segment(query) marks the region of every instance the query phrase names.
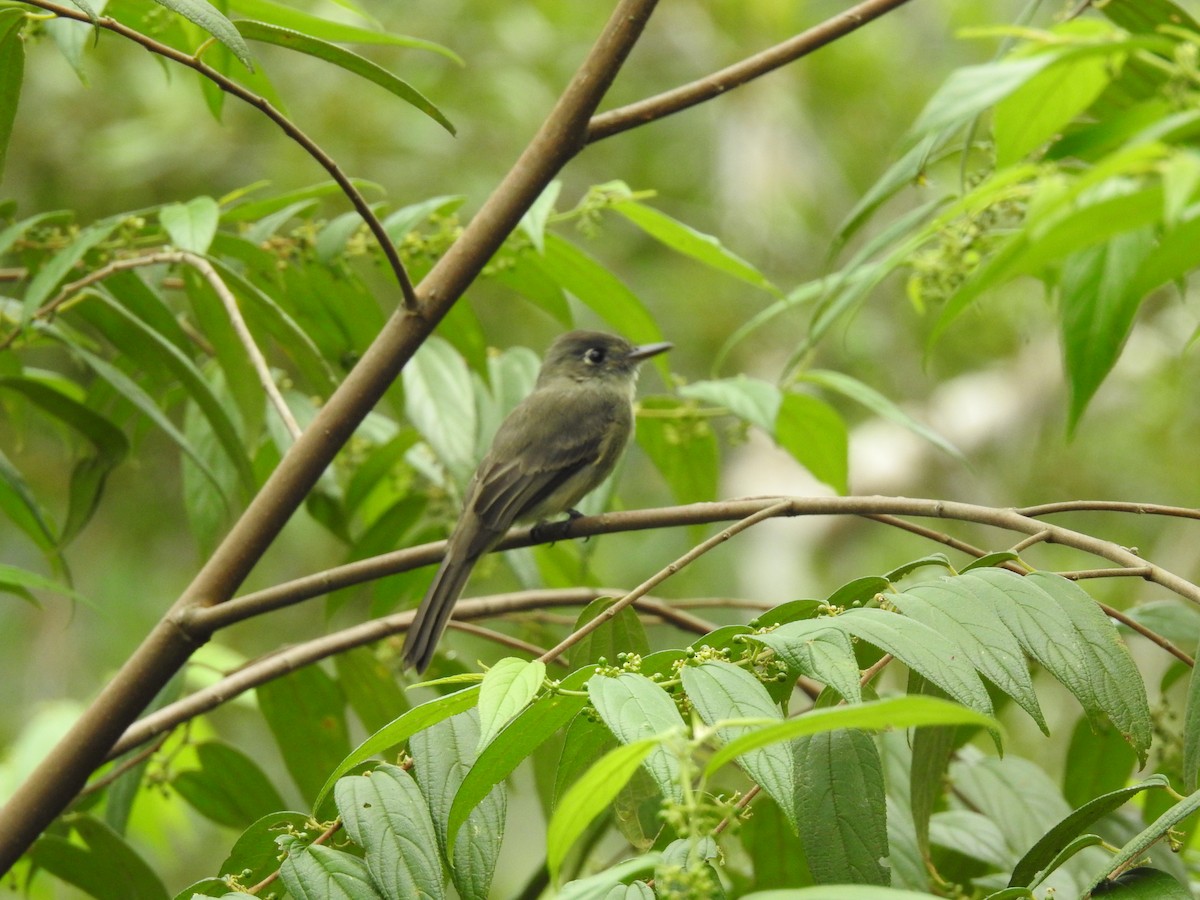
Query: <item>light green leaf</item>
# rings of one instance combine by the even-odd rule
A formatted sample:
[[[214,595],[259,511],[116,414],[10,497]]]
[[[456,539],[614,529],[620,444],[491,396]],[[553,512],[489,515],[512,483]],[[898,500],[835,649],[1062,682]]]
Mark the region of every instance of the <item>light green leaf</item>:
[[[791,740],[797,737],[845,728],[876,730],[933,725],[974,725],[997,731],[1001,727],[994,719],[952,702],[925,696],[907,696],[814,710],[776,725],[757,729],[721,748],[709,759],[704,772],[710,776],[724,765],[746,752],[780,741]]]
[[[215,7],[205,0],[154,0],[159,4],[177,13],[195,24],[225,45],[244,66],[249,71],[254,72],[253,58],[245,42],[232,23]]]
[[[437,850],[437,837],[421,792],[410,774],[396,765],[382,764],[367,775],[342,777],[334,787],[337,806],[348,834],[365,852],[366,866],[375,885],[389,898],[424,897],[440,900],[444,894],[441,862]]]
[[[785,393],[776,419],[774,434],[776,441],[819,480],[844,495],[848,489],[848,433],[845,422],[833,408],[817,398],[802,394]]]
[[[424,343],[402,372],[407,416],[458,484],[464,485],[476,467],[475,446],[477,425],[476,407],[470,373],[463,358],[448,342],[433,336]]]
[[[497,662],[485,675],[481,684],[478,705],[480,722],[477,752],[483,749],[507,723],[527,707],[541,689],[545,676],[545,664],[539,660],[526,661],[518,658],[505,658]]]
[[[337,684],[318,666],[310,665],[258,686],[256,694],[261,713],[275,739],[288,771],[305,799],[316,804],[325,776],[349,751],[349,737],[345,714],[345,703]]]
[[[257,19],[328,41],[336,42],[400,46],[437,53],[461,65],[463,61],[460,56],[445,46],[426,40],[389,32],[368,29],[346,23],[327,20],[275,0],[237,0],[236,11],[243,16]]]
[[[474,706],[478,700],[479,686],[474,686],[435,699],[408,710],[383,728],[371,735],[334,767],[317,796],[314,807],[319,808],[337,780],[356,766],[401,743],[420,730]]]
[[[552,882],[557,883],[562,863],[574,843],[595,818],[608,810],[614,799],[652,751],[660,748],[660,737],[651,737],[625,744],[605,754],[566,792],[553,813],[547,832],[547,864]]]
[[[965,457],[951,442],[927,426],[914,419],[883,394],[855,378],[844,373],[828,370],[809,370],[799,374],[799,379],[839,393],[860,404],[879,416],[902,426],[929,442],[960,462],[965,462]]]
[[[376,890],[365,862],[356,856],[321,845],[307,845],[290,834],[278,838],[279,845],[287,854],[279,868],[280,879],[294,900],[386,900]]]
[[[683,386],[678,390],[681,396],[702,401],[717,407],[727,408],[734,415],[773,436],[783,396],[776,386],[768,382],[743,375],[739,375],[732,378],[693,382]]]
[[[819,617],[792,622],[771,633],[747,635],[747,638],[770,648],[791,668],[799,673],[815,679],[837,691],[849,702],[861,702],[860,671],[848,636],[844,631],[831,625],[830,617]]]
[[[615,210],[650,236],[672,249],[718,271],[776,295],[780,293],[755,267],[722,245],[718,238],[698,231],[651,207],[631,199],[617,202],[612,206]]]
[[[215,741],[205,741],[195,746],[199,768],[179,771],[169,783],[197,812],[216,823],[234,828],[247,828],[263,816],[284,808],[284,801],[255,761],[235,747]]]
[[[185,204],[177,203],[162,207],[159,212],[159,220],[167,232],[173,244],[178,248],[200,254],[207,253],[216,231],[220,216],[220,210],[216,201],[206,195],[192,199]]]
[[[29,592],[34,590],[50,592],[68,597],[89,607],[96,608],[95,604],[83,595],[71,588],[54,580],[19,567],[7,564],[0,564],[0,590],[6,590],[19,596],[36,606],[41,606]]]
[[[688,417],[684,404],[674,397],[643,397],[638,408],[647,414],[639,416],[636,431],[637,442],[667,482],[676,501],[681,504],[716,500],[720,466],[720,454],[716,438],[707,422],[697,417]],[[672,416],[673,412],[683,413],[678,417]]]
[[[1200,792],[1194,792],[1181,800],[1171,807],[1135,837],[1122,846],[1116,855],[1106,860],[1103,870],[1095,874],[1084,896],[1090,896],[1092,891],[1109,877],[1110,873],[1123,870],[1143,857],[1154,844],[1167,838],[1171,831],[1200,808]],[[1147,893],[1146,897],[1162,895]]]
[[[952,73],[928,102],[911,129],[912,137],[920,137],[946,128],[960,126],[1011,94],[1057,60],[1058,56],[1049,52],[1035,56],[1021,59],[1007,59],[984,64],[959,68]]]
[[[453,135],[457,132],[454,126],[433,103],[414,87],[377,64],[352,51],[293,29],[251,20],[239,20],[234,24],[243,37],[287,48],[331,63],[387,90],[431,118]]]
[[[33,865],[80,889],[89,896],[101,900],[167,900],[168,894],[157,874],[126,840],[104,823],[85,813],[77,813],[70,819],[70,829],[79,840],[75,843],[62,834],[45,834],[34,843],[28,854]]]
[[[23,299],[23,321],[28,322],[35,312],[48,300],[60,284],[86,254],[97,245],[107,239],[123,220],[124,216],[112,216],[95,222],[79,231],[71,242],[42,265],[30,282]]]
[[[562,187],[562,182],[556,179],[550,182],[536,200],[529,208],[521,219],[520,228],[529,238],[538,254],[545,254],[545,234],[547,221],[553,212]]]
[[[642,674],[624,673],[616,677],[595,675],[586,683],[589,698],[607,727],[622,744],[631,744],[653,736],[657,743],[646,760],[646,767],[664,798],[678,801],[682,795],[679,758],[667,744],[671,736],[685,733],[686,727],[677,707],[663,688]]]
[[[711,726],[719,726],[722,721],[751,718],[783,720],[782,712],[758,680],[743,668],[721,661],[709,661],[696,666],[686,666],[680,670],[681,681],[690,701],[705,723]],[[795,765],[795,746],[789,743],[777,743],[746,753],[737,762],[779,805],[794,830],[800,830],[796,800]],[[753,726],[731,724],[718,727],[717,735],[724,744],[754,731]]]

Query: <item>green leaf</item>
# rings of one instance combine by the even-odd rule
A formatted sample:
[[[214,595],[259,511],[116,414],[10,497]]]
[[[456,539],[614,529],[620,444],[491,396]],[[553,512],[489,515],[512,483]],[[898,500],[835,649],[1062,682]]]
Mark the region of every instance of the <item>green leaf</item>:
[[[1089,248],[1073,255],[1064,262],[1060,291],[1065,366],[1070,385],[1069,430],[1077,424],[1091,398],[1115,363],[1130,332],[1134,317],[1144,297],[1138,292],[1137,277],[1143,264],[1154,248],[1155,236],[1151,228],[1142,228],[1117,235],[1105,244]]]
[[[1099,723],[1097,728],[1084,716],[1075,723],[1064,759],[1063,793],[1067,803],[1073,807],[1082,806],[1095,797],[1125,787],[1137,765],[1137,755],[1115,727],[1109,722]]]
[[[679,395],[689,398],[700,400],[717,407],[725,407],[733,414],[744,421],[759,428],[768,434],[774,435],[776,422],[782,401],[782,394],[776,386],[765,381],[740,374],[732,378],[693,382],[679,388]]]
[[[253,58],[247,45],[232,23],[215,7],[205,0],[154,0],[159,4],[177,13],[193,23],[225,45],[244,66],[249,71],[254,72]]]
[[[1093,823],[1113,812],[1144,791],[1170,787],[1167,778],[1162,775],[1155,775],[1139,783],[1095,798],[1070,814],[1056,825],[1029,849],[1013,869],[1008,886],[1033,886],[1045,876],[1051,863],[1067,845],[1077,838]]]
[[[452,809],[465,777],[477,762],[476,751],[480,736],[479,716],[475,710],[468,710],[413,735],[410,744],[417,781],[426,800],[443,854],[452,861],[451,872],[458,894],[466,900],[486,900],[503,838],[507,803],[504,787],[494,785],[458,824],[452,821]],[[460,827],[466,827],[465,840],[457,842]]]
[[[476,752],[485,747],[505,725],[528,706],[537,695],[545,678],[545,664],[539,660],[528,661],[517,658],[504,658],[497,662],[485,675],[481,684],[478,704],[480,724],[479,744]]]
[[[519,228],[526,235],[539,255],[544,254],[546,225],[550,215],[554,212],[555,204],[562,189],[562,182],[556,179],[550,182],[522,217]]]
[[[341,690],[359,720],[370,733],[378,730],[394,719],[398,712],[409,709],[408,701],[389,667],[368,647],[357,647],[351,650],[337,654],[334,661]]]
[[[826,389],[835,391],[860,404],[882,418],[900,425],[922,438],[960,462],[966,461],[962,453],[947,439],[910,416],[883,394],[849,375],[831,370],[809,370],[799,374],[799,380],[815,384]]]
[[[21,28],[26,19],[25,10],[18,8],[0,10],[0,181],[3,177],[7,152],[13,129],[23,81],[25,56]]]
[[[1049,731],[1039,705],[1023,649],[1006,624],[1000,612],[991,604],[974,596],[971,579],[945,578],[937,581],[919,584],[902,593],[890,595],[889,600],[906,616],[920,622],[949,639],[977,670],[1021,706],[1048,736]]]
[[[327,773],[334,769],[350,750],[345,714],[345,703],[336,683],[319,666],[309,665],[286,676],[266,683],[255,689],[262,715],[275,738],[289,773],[304,797],[315,805]]]
[[[711,726],[720,726],[721,721],[753,718],[783,721],[782,712],[759,680],[742,668],[723,661],[709,661],[696,666],[686,666],[680,670],[681,683],[690,701],[705,723]],[[739,766],[778,803],[794,831],[801,832],[796,802],[795,761],[795,745],[788,743],[777,743],[746,753],[738,759]],[[727,743],[754,731],[753,726],[731,724],[716,728],[721,743]]]
[[[1121,900],[1192,900],[1194,894],[1191,889],[1166,872],[1147,866],[1139,866],[1124,873],[1104,887],[1103,895]],[[1100,894],[1098,889],[1092,896]]]
[[[1034,573],[1023,578],[1003,569],[979,569],[964,577],[979,579],[1001,593],[995,600],[1006,622],[1028,653],[1040,662],[1076,696],[1090,720],[1106,714],[1143,761],[1151,743],[1151,723],[1144,682],[1116,628],[1084,590],[1067,579],[1046,573]]]
[[[236,9],[240,14],[304,33],[327,41],[397,46],[423,50],[439,54],[461,65],[463,61],[461,57],[448,48],[430,41],[399,34],[362,28],[351,24],[324,19],[289,5],[269,0],[237,0]]]
[[[365,862],[357,857],[322,845],[308,845],[288,834],[279,839],[280,847],[288,854],[279,867],[280,880],[295,900],[386,900],[376,890]]]
[[[611,664],[616,664],[620,653],[633,653],[643,657],[651,653],[645,627],[637,613],[631,606],[627,606],[580,641],[572,652],[572,659],[583,662],[596,662],[603,658]],[[600,615],[617,601],[611,597],[601,597],[588,604],[580,613],[572,630],[577,631]]]
[[[56,527],[32,491],[24,477],[4,453],[0,450],[0,512],[30,538],[51,561],[57,563],[59,539]]]
[[[477,427],[476,406],[470,373],[463,358],[448,342],[433,336],[425,342],[402,372],[407,416],[458,484],[464,485],[476,467],[475,447]]]
[[[670,248],[715,270],[731,276],[748,284],[778,295],[779,290],[752,265],[722,245],[718,238],[698,231],[651,207],[632,199],[615,202],[612,208],[646,233]]]
[[[570,849],[592,821],[607,810],[620,791],[652,752],[661,748],[660,737],[651,737],[625,744],[605,754],[566,793],[554,811],[547,832],[547,864],[552,882],[557,883],[562,863]]]
[[[492,789],[509,775],[552,735],[565,726],[587,704],[584,698],[573,694],[549,693],[541,696],[519,714],[488,744],[474,761],[455,794],[448,818],[448,853],[454,853],[459,831],[468,816]],[[589,666],[570,674],[560,685],[565,690],[578,691],[592,675],[595,667]],[[565,767],[560,767],[555,771],[561,774]]]
[[[1193,792],[1172,806],[1141,832],[1123,845],[1114,856],[1106,860],[1103,870],[1093,877],[1089,889],[1083,896],[1089,896],[1094,889],[1106,880],[1112,872],[1120,871],[1141,859],[1155,843],[1166,838],[1171,830],[1200,809],[1200,792]]]
[[[580,712],[569,722],[554,772],[554,784],[551,796],[551,806],[558,807],[569,789],[599,757],[617,744],[611,733],[600,721],[584,712]],[[596,667],[588,667],[592,672]]]
[[[662,854],[652,852],[634,857],[588,877],[568,882],[555,896],[557,900],[654,900],[655,894],[644,882],[635,881],[627,886],[626,882],[637,876],[653,872],[661,860]]]
[[[863,608],[849,610],[831,619],[833,624],[891,654],[924,677],[944,690],[956,701],[990,716],[992,709],[990,698],[974,667],[953,640],[914,619],[880,609]],[[796,626],[782,626],[780,632]]]
[[[239,20],[234,24],[243,37],[287,48],[331,63],[383,88],[431,118],[453,135],[457,132],[454,126],[432,102],[411,85],[365,57],[329,42],[289,28],[251,20]]]
[[[70,481],[68,515],[58,540],[63,546],[76,535],[90,519],[98,506],[108,474],[126,458],[129,445],[124,433],[101,415],[54,387],[50,381],[31,377],[0,377],[0,386],[20,393],[39,407],[87,439],[91,445],[91,451],[75,464]]]
[[[370,736],[335,766],[318,793],[314,808],[320,806],[338,778],[360,764],[404,741],[420,730],[474,706],[478,700],[479,686],[475,686],[435,699],[410,709]]]
[[[217,228],[220,216],[220,210],[216,201],[206,195],[192,199],[185,204],[177,203],[166,205],[159,210],[159,219],[174,245],[180,249],[199,254],[207,254]]]
[[[747,635],[748,639],[772,649],[781,660],[798,673],[815,679],[837,691],[847,702],[861,702],[860,671],[847,633],[831,624],[830,616],[801,620],[786,624],[771,633]]]
[[[993,132],[996,148],[996,166],[1005,167],[1016,163],[1060,134],[1064,127],[1090,106],[1109,84],[1115,72],[1119,71],[1125,52],[1118,47],[1109,47],[1095,53],[1069,53],[1035,75],[996,105],[993,115]],[[1052,32],[1062,37],[1083,40],[1116,35],[1112,27],[1097,21],[1077,20],[1054,28]]]
[[[70,827],[81,843],[76,843],[59,834],[45,834],[34,843],[28,854],[30,861],[36,866],[79,888],[97,900],[168,900],[166,888],[148,863],[119,835],[104,823],[86,814],[74,814],[70,820]]]
[[[979,65],[963,67],[953,71],[928,102],[911,129],[911,135],[916,138],[947,128],[960,126],[1002,100],[1058,60],[1057,54],[1045,53],[1035,56],[1017,59],[1006,59]]]
[[[246,828],[265,815],[284,808],[284,801],[254,760],[230,745],[208,740],[195,746],[200,768],[181,771],[172,778],[171,785],[191,806],[207,818],[219,824],[235,828]]]
[[[815,882],[827,884],[846,883],[885,885],[889,882],[889,871],[883,862],[888,856],[885,795],[881,761],[872,737],[864,731],[846,729],[815,734],[800,741],[796,753],[796,780],[798,788],[799,828],[803,836],[809,867]]]
[[[623,744],[631,744],[653,736],[657,744],[646,759],[646,768],[665,799],[679,801],[682,796],[679,759],[667,744],[673,735],[683,735],[687,730],[677,707],[663,688],[643,675],[625,673],[614,677],[595,675],[587,683],[588,695],[598,714],[615,737]]]
[[[744,895],[740,900],[929,900],[929,893],[872,886],[850,885],[829,885],[788,890],[775,890],[756,892]]]
[[[373,881],[387,898],[428,897],[438,900],[444,896],[441,862],[437,850],[437,837],[420,789],[409,774],[398,766],[383,763],[367,775],[342,777],[334,787],[337,806],[348,834],[365,852],[366,865]]]
[[[780,741],[791,740],[797,737],[845,728],[876,730],[932,725],[973,725],[995,730],[1001,727],[994,719],[957,704],[931,697],[907,696],[814,710],[776,725],[757,729],[723,747],[712,756],[705,767],[705,775],[710,776],[724,765],[746,752]]]
[[[794,827],[779,806],[769,796],[756,798],[753,807],[753,814],[740,828],[741,843],[753,862],[753,886],[758,889],[782,887],[792,888],[812,882],[803,845],[794,832]]]
[[[819,480],[844,495],[848,489],[848,434],[845,422],[833,408],[817,398],[802,394],[785,393],[776,419],[774,434],[776,441]]]
[[[633,342],[637,344],[662,341],[662,336],[653,318],[643,303],[623,282],[577,246],[552,233],[546,233],[545,238],[545,252],[543,256],[529,255],[529,259],[555,282]]]
[[[69,244],[43,263],[31,280],[23,298],[23,324],[29,321],[37,310],[50,299],[53,293],[89,251],[108,238],[125,217],[118,215],[99,220],[80,230]]]
[[[719,476],[720,456],[716,438],[707,422],[698,417],[688,415],[687,407],[674,397],[642,397],[638,408],[646,414],[638,416],[636,435],[637,442],[667,482],[676,501],[681,504],[716,500]],[[596,658],[582,655],[581,649],[576,655],[583,660]]]
[[[1190,792],[1196,790],[1198,780],[1200,780],[1200,679],[1193,668],[1189,677],[1183,724],[1183,751],[1182,768],[1184,789]]]
[[[35,606],[41,606],[29,592],[35,590],[47,591],[68,597],[94,609],[95,604],[83,595],[69,587],[53,580],[19,567],[0,563],[0,590],[5,590],[20,596]]]
[[[307,814],[295,811],[277,811],[264,816],[253,823],[239,836],[220,868],[219,874],[223,876],[235,875],[246,884],[256,884],[278,871],[280,862],[276,838],[283,833],[301,834],[311,817]]]

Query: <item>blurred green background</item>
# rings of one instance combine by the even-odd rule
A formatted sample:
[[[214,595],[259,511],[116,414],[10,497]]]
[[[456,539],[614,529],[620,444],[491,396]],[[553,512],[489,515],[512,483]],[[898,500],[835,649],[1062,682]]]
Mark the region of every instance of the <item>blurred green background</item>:
[[[1200,438],[1200,362],[1187,349],[1198,322],[1194,291],[1167,295],[1147,307],[1120,363],[1070,440],[1064,430],[1066,404],[1056,333],[1040,287],[1024,282],[986,299],[927,354],[929,323],[909,303],[902,278],[887,281],[856,318],[821,343],[811,364],[843,371],[878,389],[961,448],[967,464],[835,397],[831,400],[852,422],[851,492],[932,496],[1005,506],[1077,498],[1123,499],[1200,506],[1195,457]],[[960,37],[961,29],[1014,21],[1024,4],[999,0],[916,0],[806,59],[717,100],[588,148],[563,174],[563,205],[571,205],[593,185],[617,179],[657,194],[651,204],[724,242],[784,290],[827,271],[836,226],[894,158],[909,125],[942,79],[955,67],[992,58],[1000,39]],[[608,3],[361,0],[385,29],[439,42],[461,55],[464,65],[417,50],[359,47],[431,97],[459,128],[455,138],[388,94],[309,58],[268,47],[256,48],[290,115],[352,175],[380,185],[367,196],[397,207],[439,194],[465,194],[464,219],[477,209],[531,136],[609,13]],[[103,33],[84,59],[85,86],[47,39],[29,48],[26,81],[0,198],[17,200],[19,216],[61,207],[79,210],[80,221],[198,195],[221,196],[266,178],[278,191],[322,181],[325,174],[263,117],[231,99],[218,123],[208,114],[195,78]],[[0,743],[22,738],[0,776],[0,795],[40,742],[30,723],[51,732],[96,690],[190,579],[199,561],[181,506],[178,453],[163,437],[146,432],[133,460],[112,476],[102,510],[69,552],[76,586],[95,606],[52,599],[40,610],[9,598],[0,631],[0,681],[7,685]],[[852,577],[885,570],[934,548],[871,523],[820,520],[771,523],[712,555],[670,584],[673,596],[823,597]],[[608,109],[707,74],[846,9],[845,2],[665,0],[604,105]],[[639,295],[675,348],[669,363],[679,379],[708,377],[717,347],[771,298],[684,260],[611,216],[591,237],[574,236]],[[787,455],[761,438],[728,434],[719,496],[826,492]],[[1094,514],[1073,516],[1070,523],[1150,553],[1157,562],[1193,580],[1200,576],[1196,524]],[[494,346],[527,345],[540,352],[560,327],[544,313],[484,282],[467,295]],[[692,543],[682,532],[604,537],[586,551],[607,584],[635,583]],[[343,548],[301,515],[255,573],[250,586],[273,583],[343,561]],[[327,630],[321,606],[308,604],[221,634],[221,647],[246,658]],[[745,372],[773,381],[807,327],[802,310],[741,343],[718,376]],[[63,449],[50,434],[16,440],[9,423],[0,423],[0,444],[40,488],[52,492],[64,469]],[[205,875],[230,838],[199,822],[175,829],[161,853],[178,858],[176,878]],[[627,506],[667,506],[671,496],[642,453],[632,451],[619,492]],[[234,707],[219,714],[223,737],[273,753],[260,723]],[[18,535],[0,530],[0,561],[37,569],[41,559]],[[1092,591],[1121,607],[1154,594],[1125,580]],[[337,3],[304,7],[329,18],[357,19]],[[1043,25],[1074,4],[1044,3],[1036,17]],[[671,388],[648,368],[641,391],[658,394]],[[964,529],[957,533],[991,548],[998,535]],[[391,307],[395,292],[379,277],[381,304]],[[919,187],[896,203],[919,203]]]

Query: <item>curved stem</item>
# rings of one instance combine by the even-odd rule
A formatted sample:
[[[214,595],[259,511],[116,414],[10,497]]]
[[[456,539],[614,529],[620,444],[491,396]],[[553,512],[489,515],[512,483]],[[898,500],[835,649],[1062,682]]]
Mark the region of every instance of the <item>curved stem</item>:
[[[370,229],[386,258],[401,289],[404,307],[411,310],[417,307],[416,293],[395,245],[361,193],[332,157],[285,115],[265,98],[251,91],[198,58],[154,39],[108,16],[101,16],[93,20],[81,11],[46,0],[26,0],[32,5],[49,11],[60,17],[85,22],[120,35],[154,53],[193,70],[216,85],[223,91],[258,109],[329,173]]]

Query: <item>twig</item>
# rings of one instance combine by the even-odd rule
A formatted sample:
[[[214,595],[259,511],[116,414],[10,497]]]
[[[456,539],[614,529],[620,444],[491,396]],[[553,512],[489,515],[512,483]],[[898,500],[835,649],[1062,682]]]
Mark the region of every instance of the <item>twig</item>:
[[[1107,616],[1116,620],[1174,656],[1190,668],[1195,666],[1194,658],[1182,650],[1171,641],[1122,612],[1104,603],[1097,601],[1098,606],[1102,609]]]
[[[586,132],[589,144],[633,128],[641,126],[712,99],[803,57],[902,5],[909,0],[866,0],[791,39],[698,80],[646,99],[594,116]]]
[[[531,643],[495,630],[487,628],[465,621],[451,619],[447,626],[459,631],[480,637],[508,648],[537,657],[544,653],[545,649]],[[562,656],[548,661],[565,668],[569,667],[568,663]]]
[[[1014,511],[1026,517],[1034,518],[1046,515],[1074,512],[1103,511],[1186,518],[1200,519],[1200,509],[1188,507],[1118,501],[1090,500],[1076,500],[1042,504],[1018,509]]]
[[[891,653],[885,653],[875,664],[863,672],[860,678],[860,685],[864,687],[872,681],[894,658]]]
[[[1017,554],[1030,547],[1043,542],[1049,540],[1051,534],[1048,530],[1044,530],[1028,536],[1010,547],[1010,552]]]
[[[783,500],[752,513],[728,528],[708,539],[661,570],[571,634],[543,656],[543,661],[560,655],[584,637],[615,617],[621,611],[664,581],[712,549],[726,542],[742,531],[766,519],[777,516],[789,508],[791,502]]]
[[[46,0],[26,0],[31,5],[49,11],[60,17],[84,22],[116,33],[152,52],[192,69],[215,84],[223,91],[259,110],[328,172],[365,222],[378,242],[401,289],[404,309],[417,310],[418,303],[415,291],[395,246],[385,228],[358,189],[335,161],[301,129],[264,97],[246,88],[196,57],[154,39],[108,16],[99,16],[93,20],[81,11]]]

